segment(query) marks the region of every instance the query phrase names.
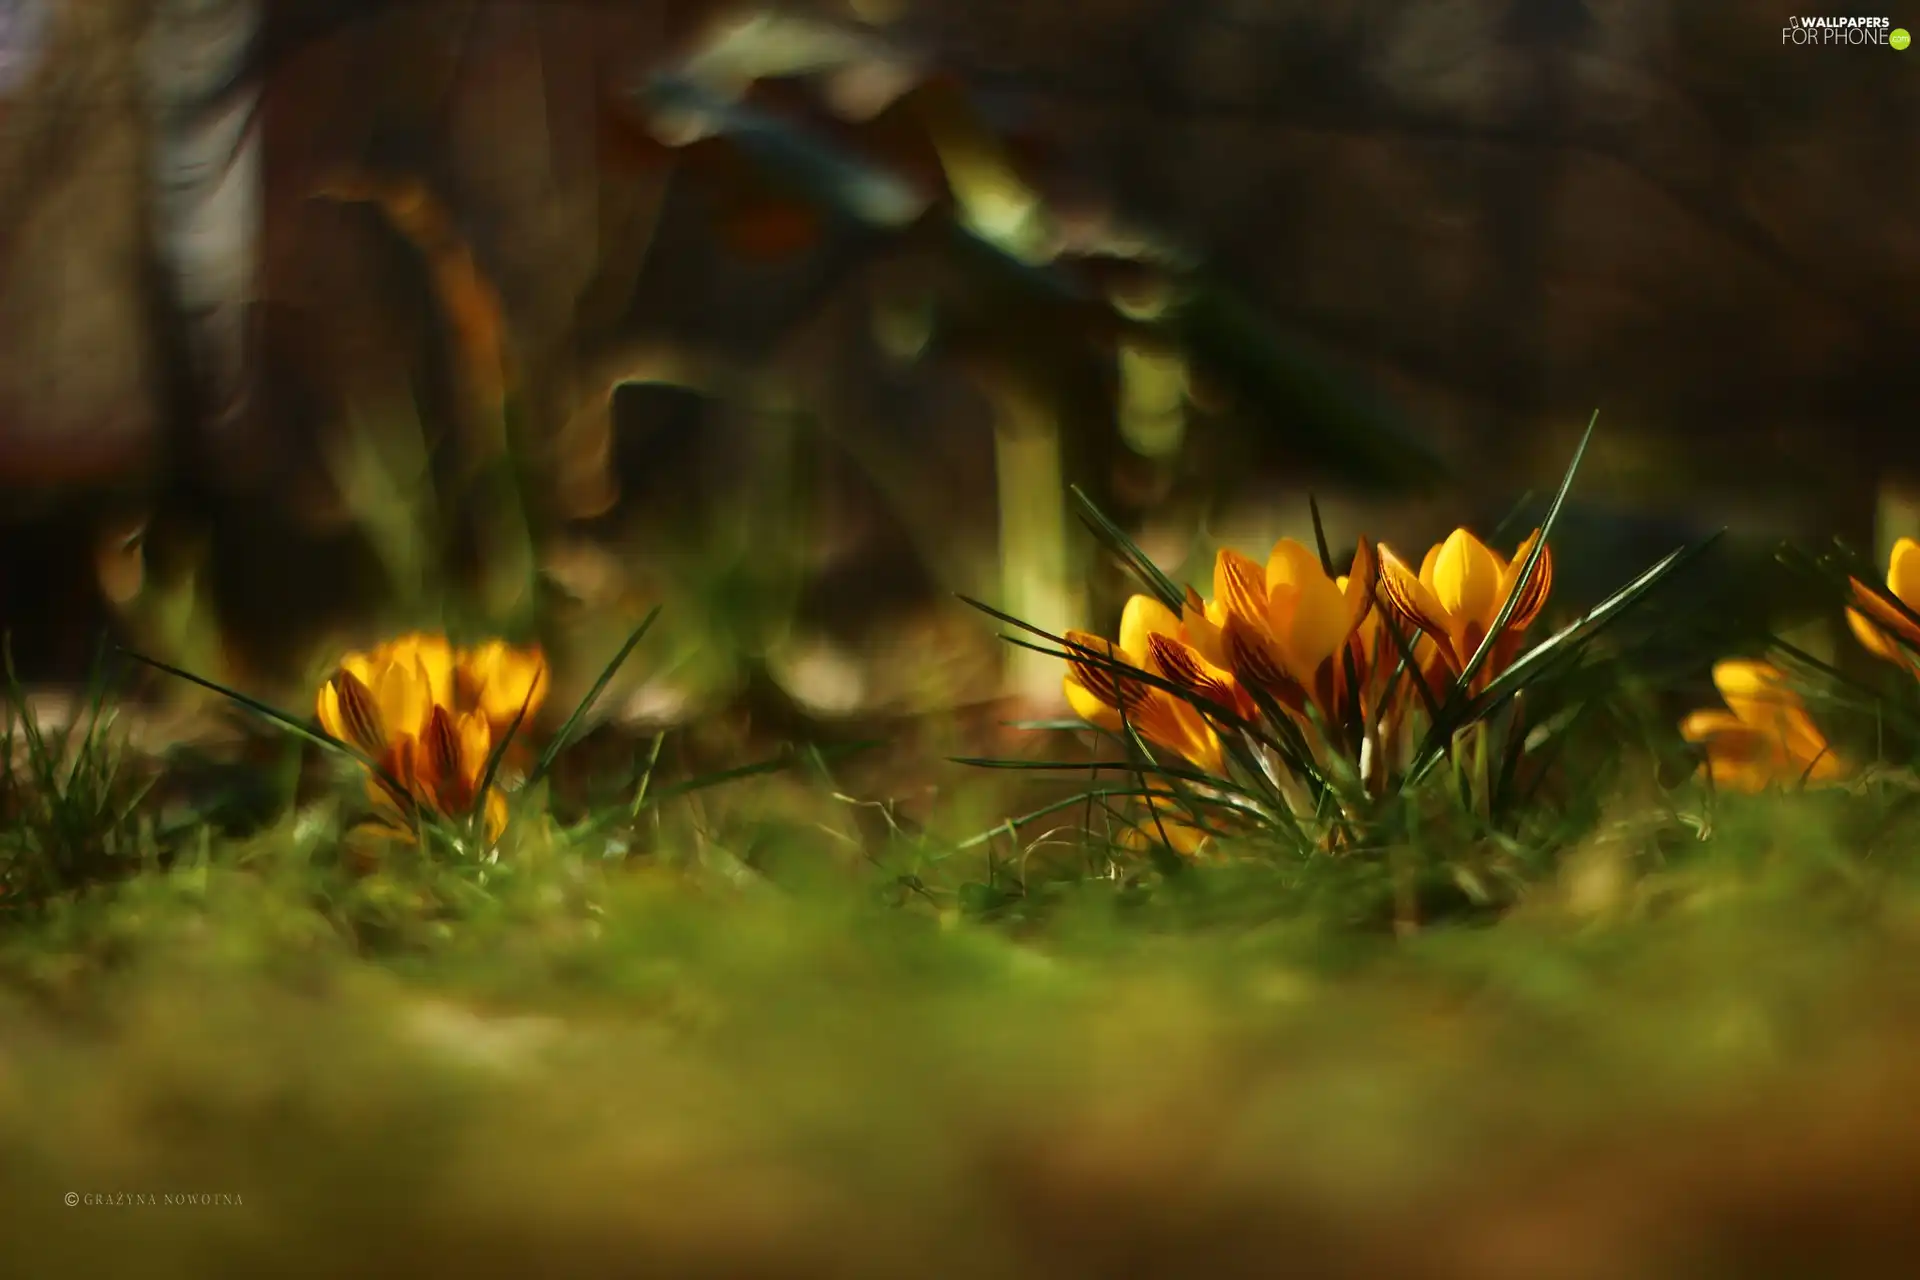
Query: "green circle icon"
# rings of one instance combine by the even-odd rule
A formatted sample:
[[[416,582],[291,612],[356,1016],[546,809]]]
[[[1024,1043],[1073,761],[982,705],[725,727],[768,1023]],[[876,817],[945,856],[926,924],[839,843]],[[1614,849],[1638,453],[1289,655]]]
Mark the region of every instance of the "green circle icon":
[[[1910,44],[1910,34],[1905,28],[1896,28],[1891,31],[1888,38],[1890,45],[1896,50],[1905,50]]]

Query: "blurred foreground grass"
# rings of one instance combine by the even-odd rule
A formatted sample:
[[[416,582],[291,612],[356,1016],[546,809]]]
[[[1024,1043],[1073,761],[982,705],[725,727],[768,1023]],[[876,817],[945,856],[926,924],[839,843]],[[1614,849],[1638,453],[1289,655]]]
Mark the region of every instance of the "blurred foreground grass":
[[[1909,1062],[1920,1031],[1920,886],[1888,827],[1865,854],[1858,795],[1726,797],[1706,833],[1635,819],[1603,829],[1497,925],[1430,929],[1408,941],[1350,927],[1333,898],[1248,871],[1195,874],[1180,894],[1142,902],[1098,879],[1074,885],[1043,929],[1021,934],[873,901],[869,882],[836,878],[751,892],[690,870],[634,870],[560,855],[539,860],[452,925],[408,915],[425,882],[377,875],[347,904],[310,860],[329,833],[289,824],[85,896],[8,931],[0,948],[0,1230],[11,1275],[1212,1276],[1620,1277],[1899,1274],[1920,1237],[1906,1209],[1920,1166]],[[68,1196],[215,1196],[214,1204],[64,1204]],[[793,825],[791,865],[819,860],[819,836]],[[367,930],[383,908],[412,928]]]

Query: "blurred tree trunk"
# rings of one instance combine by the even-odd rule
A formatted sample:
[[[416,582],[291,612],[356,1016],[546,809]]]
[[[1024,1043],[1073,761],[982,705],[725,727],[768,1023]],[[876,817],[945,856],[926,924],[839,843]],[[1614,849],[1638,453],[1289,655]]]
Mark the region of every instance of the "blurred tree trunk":
[[[252,68],[262,34],[261,0],[155,0],[142,54],[150,134],[150,235],[161,297],[181,335],[191,435],[200,446],[186,462],[232,470],[260,440],[249,428],[256,374],[252,333],[261,242],[262,162],[259,121],[260,83]]]
[[[21,0],[7,8],[0,44],[0,494],[0,520],[28,516],[45,506],[39,499],[67,484],[115,482],[144,471],[153,456],[157,423],[155,360],[141,280],[144,245],[143,123],[135,59],[144,6],[140,0],[104,0],[83,4]]]

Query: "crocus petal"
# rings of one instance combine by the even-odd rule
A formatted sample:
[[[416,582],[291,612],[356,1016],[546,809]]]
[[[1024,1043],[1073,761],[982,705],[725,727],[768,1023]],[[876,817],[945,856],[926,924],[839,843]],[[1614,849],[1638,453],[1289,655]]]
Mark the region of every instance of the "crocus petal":
[[[373,690],[383,724],[389,734],[419,734],[424,732],[432,709],[427,681],[417,662],[405,665],[396,662],[387,666],[379,674]]]
[[[1551,588],[1553,568],[1550,547],[1543,547],[1532,572],[1520,592],[1506,625],[1509,632],[1523,631],[1533,623],[1543,609]],[[1503,567],[1495,607],[1496,613],[1511,593],[1539,535],[1537,529],[1517,550],[1512,561]]]
[[[1912,648],[1920,648],[1920,627],[1900,609],[1855,578],[1851,583],[1856,606],[1884,633],[1885,651],[1866,639],[1857,626],[1854,632],[1872,652],[1889,660],[1902,661],[1903,651],[1896,637]],[[1911,538],[1901,538],[1895,544],[1889,558],[1885,591],[1908,610],[1920,611],[1920,543]]]
[[[1915,648],[1920,648],[1920,628],[1897,607],[1856,579],[1850,581],[1855,604],[1864,615],[1883,632],[1890,646],[1899,649],[1896,638]]]
[[[1758,795],[1774,782],[1782,780],[1777,772],[1763,763],[1751,762],[1736,758],[1710,755],[1703,768],[1714,784],[1720,790]]]
[[[1444,544],[1438,543],[1432,545],[1423,557],[1418,576],[1419,580],[1432,592],[1435,584],[1435,568]]]
[[[456,655],[456,683],[460,686],[465,706],[482,711],[500,734],[518,718],[529,720],[538,713],[546,695],[548,681],[545,657],[538,648],[517,649],[498,639]]]
[[[370,756],[378,757],[386,747],[385,732],[378,702],[366,684],[350,671],[341,670],[322,687],[317,710],[323,728],[333,737],[350,744]]]
[[[1804,761],[1801,771],[1808,783],[1834,781],[1844,777],[1850,772],[1849,764],[1828,745],[1817,756]]]
[[[1753,660],[1735,659],[1718,662],[1712,668],[1713,682],[1730,710],[1745,724],[1765,731],[1776,723],[1782,710],[1797,703],[1781,672],[1771,664]]]
[[[1064,635],[1070,656],[1068,680],[1083,691],[1098,705],[1117,710],[1122,704],[1117,668],[1131,665],[1117,647],[1102,637],[1078,630],[1068,630]]]
[[[1121,718],[1116,707],[1109,705],[1083,684],[1075,671],[1070,670],[1063,680],[1063,692],[1071,708],[1080,718],[1097,727],[1110,732],[1118,732],[1121,726]]]
[[[1242,686],[1263,694],[1278,704],[1298,710],[1304,706],[1304,686],[1290,672],[1279,643],[1266,626],[1235,613],[1230,615],[1223,629],[1223,646],[1232,672]]]
[[[1219,775],[1225,772],[1224,750],[1218,736],[1198,709],[1162,691],[1154,691],[1158,695],[1152,702],[1151,735],[1143,728],[1143,735],[1172,750],[1204,772]],[[1168,714],[1171,724],[1163,728],[1158,722],[1158,714],[1162,709]]]
[[[353,740],[342,710],[339,693],[335,686],[337,676],[322,684],[316,699],[316,716],[323,731],[335,739],[349,742]]]
[[[1861,645],[1873,655],[1884,660],[1898,662],[1903,660],[1906,652],[1886,631],[1857,610],[1849,608],[1845,611],[1848,626]]]
[[[1764,741],[1763,736],[1730,711],[1715,709],[1704,709],[1689,713],[1682,721],[1680,731],[1684,740],[1695,743],[1705,743],[1733,735],[1745,735],[1756,741]]]
[[[420,739],[417,758],[419,797],[447,816],[462,816],[470,806],[472,798],[466,791],[460,769],[459,744],[452,717],[445,706],[434,706],[431,712],[427,726]]]
[[[391,659],[395,663],[417,668],[426,687],[427,695],[433,703],[451,706],[455,697],[454,680],[455,655],[451,646],[444,636],[415,632],[394,641]]]
[[[1351,601],[1356,592],[1353,579],[1350,573],[1336,576],[1334,581],[1336,589],[1340,591],[1343,597]]]
[[[1326,573],[1317,556],[1297,541],[1284,539],[1276,545],[1268,563],[1269,613],[1292,675],[1303,682],[1311,680],[1329,658],[1341,648],[1357,620],[1350,617],[1346,597]]]
[[[1127,704],[1120,719],[1120,732],[1130,731],[1149,743],[1171,752],[1211,772],[1220,772],[1223,766],[1219,741],[1200,713],[1187,703],[1156,687],[1136,683],[1128,688]]]
[[[1701,769],[1719,789],[1757,794],[1775,781],[1785,781],[1791,771],[1786,752],[1778,739],[1760,729],[1752,727],[1731,712],[1711,709],[1690,713],[1681,724],[1681,733],[1687,740],[1704,745],[1707,753]]]
[[[1431,590],[1457,633],[1464,633],[1468,622],[1478,622],[1483,636],[1500,608],[1501,566],[1493,553],[1465,528],[1458,528],[1446,539],[1433,563]]]
[[[487,843],[492,844],[498,841],[506,828],[509,816],[507,801],[498,788],[489,789],[485,803],[485,832]]]
[[[1378,558],[1368,540],[1363,535],[1358,541],[1349,574],[1339,577],[1335,584],[1346,600],[1352,629],[1357,629],[1372,609],[1374,592],[1377,586],[1379,569]]]
[[[413,837],[412,820],[401,798],[376,775],[368,777],[365,789],[371,806],[384,831],[410,841]]]
[[[383,653],[378,650],[372,653],[360,652],[352,652],[342,656],[337,669],[351,674],[371,689],[377,681],[379,673],[388,665]]]
[[[1374,662],[1382,644],[1386,641],[1384,623],[1380,609],[1372,608],[1373,602],[1370,595],[1366,600],[1354,638],[1359,654],[1369,666]],[[1343,576],[1337,580],[1337,584],[1350,600],[1357,594],[1351,576]],[[1374,563],[1376,586],[1378,565],[1377,559]]]
[[[461,776],[466,779],[473,788],[477,788],[493,750],[494,742],[489,722],[482,713],[467,713],[460,716],[456,726],[458,742],[458,765]]]
[[[413,735],[403,734],[392,740],[379,762],[384,775],[375,774],[374,784],[390,791],[395,803],[404,809],[414,804],[428,799],[423,781],[423,772],[420,759],[421,751],[419,739]]]
[[[1238,691],[1230,673],[1209,663],[1191,646],[1164,634],[1149,636],[1151,667],[1168,681],[1223,709],[1232,710],[1237,708]]]
[[[1173,708],[1173,713],[1181,725],[1181,742],[1167,744],[1186,758],[1188,763],[1204,773],[1225,773],[1227,769],[1227,753],[1219,743],[1219,736],[1198,710],[1186,702],[1169,697],[1167,701]]]
[[[1272,548],[1265,568],[1265,584],[1269,594],[1274,587],[1283,583],[1302,584],[1313,578],[1326,579],[1324,567],[1316,552],[1293,538],[1281,538]]]
[[[1228,619],[1237,617],[1262,630],[1271,631],[1270,600],[1265,567],[1243,554],[1231,549],[1222,549],[1216,558],[1215,577],[1215,600],[1221,603]]]
[[[1456,656],[1450,630],[1451,620],[1438,598],[1422,579],[1413,574],[1391,550],[1383,545],[1379,550],[1381,598],[1405,623],[1432,638],[1446,663],[1457,668],[1461,660]]]
[[[1198,852],[1211,837],[1209,833],[1191,822],[1185,809],[1173,795],[1171,788],[1162,784],[1150,784],[1145,804],[1146,812],[1137,825],[1129,827],[1121,836],[1121,844],[1138,849],[1163,840],[1176,852],[1184,856],[1191,856]]]
[[[1181,616],[1181,623],[1187,640],[1207,662],[1218,668],[1226,669],[1227,663],[1222,643],[1221,627],[1224,621],[1224,606],[1217,603],[1211,604],[1202,601],[1196,591],[1188,586]]]
[[[1324,581],[1324,591],[1284,583],[1274,587],[1269,607],[1277,622],[1276,633],[1284,663],[1290,674],[1303,683],[1310,683],[1334,653],[1338,652],[1349,634],[1344,599],[1331,582]]]
[[[1728,707],[1742,723],[1777,740],[1786,756],[1802,770],[1812,765],[1826,774],[1839,766],[1820,764],[1833,758],[1830,746],[1778,669],[1769,663],[1747,660],[1728,660],[1714,665],[1713,679]]]
[[[1797,764],[1804,766],[1831,759],[1833,754],[1830,745],[1804,708],[1797,703],[1781,708],[1777,732],[1787,752]]]
[[[1910,609],[1920,612],[1920,542],[1909,536],[1897,540],[1890,555],[1887,585],[1889,592]]]
[[[1178,637],[1180,627],[1180,619],[1159,600],[1149,596],[1137,594],[1130,597],[1123,610],[1119,631],[1119,646],[1129,659],[1142,666],[1146,665],[1150,647],[1150,637],[1156,634]]]

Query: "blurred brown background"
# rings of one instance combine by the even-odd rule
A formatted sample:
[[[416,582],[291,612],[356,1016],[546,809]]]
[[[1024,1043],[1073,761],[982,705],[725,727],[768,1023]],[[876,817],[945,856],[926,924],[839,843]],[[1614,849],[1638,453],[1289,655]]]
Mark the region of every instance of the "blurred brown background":
[[[1001,657],[946,597],[961,589],[1065,624],[1113,603],[1081,551],[1001,545],[1062,537],[1067,518],[1010,504],[1004,472],[1032,465],[1042,492],[1075,481],[1114,506],[1171,563],[1215,539],[1301,534],[1305,483],[1323,493],[1340,543],[1361,529],[1412,546],[1464,521],[1489,526],[1523,490],[1551,487],[1592,409],[1602,426],[1566,536],[1583,540],[1601,591],[1689,533],[1727,523],[1756,538],[1841,534],[1865,546],[1904,526],[1917,393],[1905,367],[1920,335],[1920,176],[1903,161],[1920,109],[1920,51],[1782,44],[1787,7],[1741,0],[1421,0],[1417,2],[862,0],[793,7],[884,41],[963,84],[986,116],[1036,154],[1051,195],[1133,219],[1195,249],[1285,335],[1390,408],[1452,465],[1446,487],[1420,495],[1307,466],[1288,443],[1323,424],[1258,416],[1144,457],[1098,395],[1059,422],[1059,449],[1021,452],[1007,406],[967,360],[899,361],[876,333],[928,277],[926,263],[861,236],[742,214],[686,164],[637,154],[608,136],[634,86],[687,54],[728,10],[690,3],[299,0],[261,7],[257,265],[233,290],[248,321],[244,400],[216,395],[155,251],[155,22],[232,23],[235,2],[16,0],[0,88],[0,616],[30,677],[71,677],[100,625],[179,638],[182,610],[208,616],[232,678],[271,683],[297,674],[313,646],[366,621],[382,570],[340,482],[339,424],[416,415],[431,442],[459,439],[462,343],[427,255],[366,200],[317,197],[347,175],[426,191],[501,306],[545,589],[589,612],[668,598],[688,652],[721,630],[809,680],[820,705],[993,696]],[[696,578],[779,606],[691,606],[673,596]],[[1089,386],[1106,386],[1111,350],[1086,347]],[[436,473],[453,484],[462,450],[434,445]],[[1041,586],[1021,598],[1022,557]]]

